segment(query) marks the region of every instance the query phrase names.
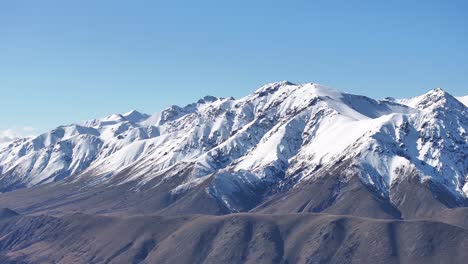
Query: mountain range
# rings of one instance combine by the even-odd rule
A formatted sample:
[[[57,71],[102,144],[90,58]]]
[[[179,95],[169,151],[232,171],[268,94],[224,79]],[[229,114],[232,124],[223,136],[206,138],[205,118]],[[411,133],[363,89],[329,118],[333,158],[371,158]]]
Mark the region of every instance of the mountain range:
[[[185,107],[173,106],[151,115],[134,111],[59,127],[35,137],[17,139],[4,145],[0,151],[0,206],[5,208],[0,215],[0,258],[5,262],[46,263],[50,260],[63,263],[146,263],[249,263],[345,263],[368,259],[380,263],[428,263],[451,259],[456,262],[463,260],[468,254],[462,247],[468,243],[468,96],[457,98],[438,88],[416,97],[407,99],[386,98],[381,100],[342,92],[316,83],[299,84],[277,82],[265,85],[246,97],[239,99],[207,96]],[[112,242],[111,232],[121,232],[122,240]],[[172,246],[187,253],[172,255],[168,252]],[[67,244],[70,233],[83,238]],[[54,238],[64,247],[54,249]],[[365,250],[380,243],[379,248],[372,252]],[[78,249],[91,254],[73,255]],[[88,243],[96,244],[95,249],[87,248]]]

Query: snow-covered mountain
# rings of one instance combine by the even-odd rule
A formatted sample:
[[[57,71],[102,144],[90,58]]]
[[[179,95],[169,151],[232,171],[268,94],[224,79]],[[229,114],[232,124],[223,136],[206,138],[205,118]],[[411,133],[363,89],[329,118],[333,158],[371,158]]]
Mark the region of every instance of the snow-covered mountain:
[[[363,96],[343,93],[328,87],[311,83],[297,85],[286,81],[266,85],[242,99],[207,97],[185,107],[173,106],[151,116],[134,111],[72,125],[62,126],[31,139],[16,140],[0,150],[0,188],[2,192],[54,182],[61,184],[79,183],[89,188],[104,186],[128,186],[134,191],[163,186],[170,197],[180,197],[200,189],[230,212],[247,211],[276,194],[295,191],[307,182],[314,182],[328,175],[333,170],[346,164],[340,171],[339,185],[357,179],[378,197],[397,207],[403,201],[398,186],[407,179],[416,177],[420,185],[431,183],[430,189],[440,188],[458,204],[464,204],[468,195],[468,108],[454,97],[440,89],[435,89],[415,98],[399,100],[390,99],[376,100]],[[332,192],[340,192],[340,187]]]

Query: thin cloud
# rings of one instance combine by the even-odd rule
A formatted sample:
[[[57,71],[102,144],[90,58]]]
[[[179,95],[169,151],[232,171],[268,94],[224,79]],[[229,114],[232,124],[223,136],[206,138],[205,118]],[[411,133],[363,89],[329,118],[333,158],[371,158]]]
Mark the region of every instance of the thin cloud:
[[[18,137],[17,133],[13,130],[12,129],[8,129],[6,130],[0,131],[0,143],[5,143],[11,141],[12,141]]]
[[[0,143],[7,143],[19,138],[30,137],[34,135],[34,131],[38,130],[37,129],[33,127],[29,126],[23,126],[25,127],[17,128],[11,128],[3,130],[0,130]]]

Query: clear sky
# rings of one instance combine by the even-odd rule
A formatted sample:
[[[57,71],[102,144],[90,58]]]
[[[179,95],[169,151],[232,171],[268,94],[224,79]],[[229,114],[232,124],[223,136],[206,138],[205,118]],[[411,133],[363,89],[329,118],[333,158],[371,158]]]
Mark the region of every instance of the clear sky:
[[[468,95],[468,0],[407,0],[403,1],[379,0],[307,0],[301,1],[249,0],[145,1],[89,0],[71,1],[3,0],[0,4],[0,130],[12,129],[18,133],[38,133],[56,126],[135,109],[143,112],[154,113],[172,104],[185,105],[205,95],[243,97],[267,82],[286,80],[294,82],[316,82],[331,86],[343,91],[379,98],[388,96],[405,97],[417,95],[438,86],[455,95]]]

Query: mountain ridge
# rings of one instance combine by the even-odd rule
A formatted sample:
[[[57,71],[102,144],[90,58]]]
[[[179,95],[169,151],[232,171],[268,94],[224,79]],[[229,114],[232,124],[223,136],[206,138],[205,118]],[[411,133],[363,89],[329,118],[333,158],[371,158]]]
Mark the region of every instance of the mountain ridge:
[[[434,89],[419,97],[406,100],[375,100],[364,96],[348,94],[315,83],[295,84],[288,82],[277,82],[264,85],[248,96],[238,99],[207,96],[184,107],[172,106],[150,116],[133,110],[124,114],[117,114],[75,125],[62,126],[26,141],[19,141],[0,151],[0,191],[5,192],[42,185],[52,186],[77,185],[79,189],[122,188],[136,193],[140,190],[160,189],[162,196],[154,210],[172,210],[179,211],[200,199],[213,200],[211,213],[246,212],[278,195],[296,191],[309,182],[321,182],[323,177],[330,177],[332,192],[322,197],[324,204],[305,207],[317,212],[340,204],[339,198],[348,185],[367,189],[383,208],[398,208],[405,194],[402,186],[415,177],[417,184],[440,198],[444,207],[464,206],[468,189],[466,182],[467,162],[464,158],[468,154],[466,107],[449,94],[440,89]],[[350,165],[339,172],[334,169],[344,163]],[[399,213],[390,213],[390,217],[398,217]],[[335,170],[333,176],[324,176]]]

